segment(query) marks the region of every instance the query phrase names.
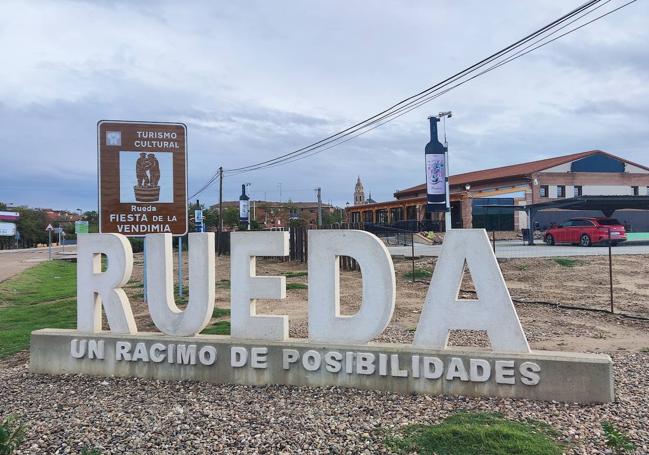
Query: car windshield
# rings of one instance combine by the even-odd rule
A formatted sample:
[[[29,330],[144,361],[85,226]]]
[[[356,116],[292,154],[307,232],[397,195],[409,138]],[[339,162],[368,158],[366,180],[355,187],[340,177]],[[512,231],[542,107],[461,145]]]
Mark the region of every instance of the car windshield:
[[[608,219],[599,219],[597,220],[600,225],[620,225],[623,223],[621,223],[616,219],[610,218],[606,218]]]

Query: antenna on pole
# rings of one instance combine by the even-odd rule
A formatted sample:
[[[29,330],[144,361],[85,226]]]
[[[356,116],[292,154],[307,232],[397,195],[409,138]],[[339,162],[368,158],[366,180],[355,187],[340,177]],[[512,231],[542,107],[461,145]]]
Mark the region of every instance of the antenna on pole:
[[[444,137],[444,141],[445,169],[446,175],[445,179],[446,191],[446,198],[445,225],[445,231],[448,232],[452,229],[451,208],[450,195],[450,189],[449,180],[450,174],[449,167],[448,148],[448,144],[446,136],[446,118],[452,118],[452,111],[445,111],[440,113],[436,116],[439,120],[443,119]]]

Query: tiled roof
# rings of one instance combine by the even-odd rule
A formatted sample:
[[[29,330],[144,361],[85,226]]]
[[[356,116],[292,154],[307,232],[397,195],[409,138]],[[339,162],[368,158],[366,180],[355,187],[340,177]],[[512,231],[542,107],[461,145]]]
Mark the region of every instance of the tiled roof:
[[[646,166],[640,165],[600,150],[588,151],[529,162],[494,168],[454,175],[450,176],[449,182],[451,186],[459,185],[472,184],[485,181],[491,181],[524,176],[590,156],[600,154],[649,170]],[[396,192],[394,196],[398,198],[425,191],[426,185],[422,184]]]

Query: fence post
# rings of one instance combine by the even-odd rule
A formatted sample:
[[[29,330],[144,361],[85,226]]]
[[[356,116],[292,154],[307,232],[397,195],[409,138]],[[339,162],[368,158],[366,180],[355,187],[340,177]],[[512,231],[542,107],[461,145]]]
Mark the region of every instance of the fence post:
[[[412,263],[412,281],[414,284],[415,280],[415,263],[414,244],[414,232],[412,232],[411,235],[411,243]]]
[[[610,293],[610,309],[611,313],[614,313],[614,305],[613,282],[612,259],[612,250],[611,233],[611,229],[609,225],[608,230],[608,242],[609,264],[609,271]]]

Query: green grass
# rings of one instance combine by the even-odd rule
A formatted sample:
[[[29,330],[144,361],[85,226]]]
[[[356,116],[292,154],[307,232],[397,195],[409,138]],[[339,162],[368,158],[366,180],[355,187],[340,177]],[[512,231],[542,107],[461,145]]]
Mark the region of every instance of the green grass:
[[[76,325],[76,298],[36,304],[13,305],[8,307],[0,308],[0,359],[14,354],[28,348],[32,331],[44,328],[67,328],[74,329]]]
[[[287,290],[298,289],[307,289],[308,287],[308,285],[303,283],[288,283],[286,284],[286,288]]]
[[[43,328],[74,328],[76,324],[76,264],[62,261],[52,261],[40,264],[0,284],[1,305],[0,310],[0,358],[6,357],[28,348],[31,331]]]
[[[505,454],[538,455],[560,455],[565,448],[555,440],[557,432],[545,424],[532,421],[520,422],[508,420],[497,414],[481,413],[459,413],[449,417],[438,425],[412,425],[405,428],[401,436],[388,438],[385,443],[398,453],[410,453],[446,455],[472,455],[476,454],[487,455]]]
[[[0,421],[0,455],[12,455],[25,438],[26,430],[25,425],[14,416],[11,415]]]
[[[567,258],[554,258],[553,260],[559,265],[565,267],[573,267],[579,264],[579,261],[575,259]]]
[[[83,447],[80,453],[80,455],[101,455],[101,451],[99,449],[95,448]]]
[[[612,449],[615,454],[624,454],[632,452],[635,448],[635,446],[628,438],[625,434],[618,430],[609,422],[603,422],[602,425],[607,446]]]
[[[16,304],[31,304],[68,298],[76,296],[76,264],[65,261],[48,261],[28,269],[19,275],[0,284],[0,306]]]
[[[230,335],[230,321],[219,321],[214,324],[207,327],[201,332],[201,334]]]
[[[430,278],[432,275],[432,271],[430,270],[419,268],[415,268],[414,273],[414,277],[415,279],[419,279]],[[404,278],[411,280],[413,279],[413,271],[411,270],[405,273],[404,274]]]
[[[214,307],[213,313],[213,317],[215,318],[219,318],[223,317],[231,315],[230,314],[230,309],[224,308]]]
[[[281,274],[285,276],[285,277],[290,278],[301,277],[308,276],[308,272],[306,271],[297,271],[295,272],[285,272]]]
[[[216,287],[219,288],[229,289],[230,287],[230,280],[224,279],[223,280],[219,280],[216,284]]]

